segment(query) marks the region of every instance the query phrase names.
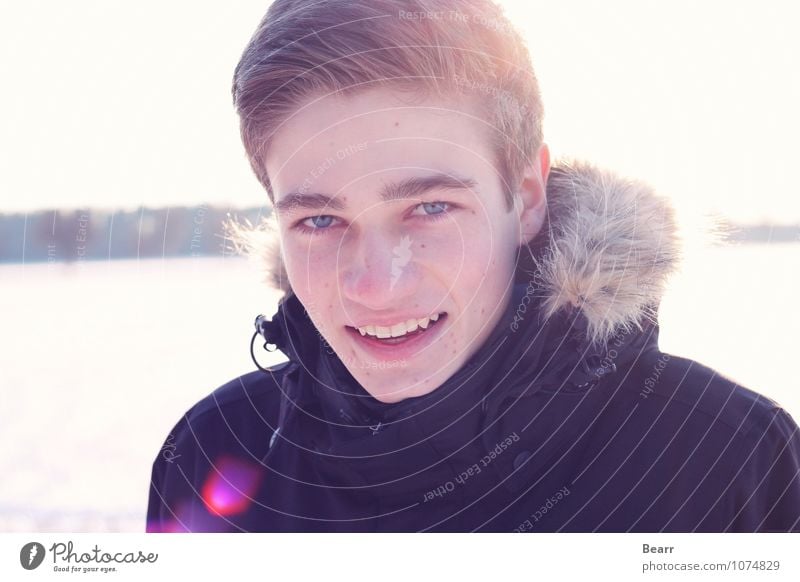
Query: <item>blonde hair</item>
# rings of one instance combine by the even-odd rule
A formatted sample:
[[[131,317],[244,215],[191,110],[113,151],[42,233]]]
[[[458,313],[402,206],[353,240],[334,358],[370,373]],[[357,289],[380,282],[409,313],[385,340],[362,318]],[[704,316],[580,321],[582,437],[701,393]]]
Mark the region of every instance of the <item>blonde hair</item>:
[[[513,207],[514,188],[542,142],[543,109],[538,85],[525,42],[493,0],[276,0],[270,7],[249,42],[235,70],[232,87],[233,101],[239,117],[241,137],[252,168],[274,204],[274,193],[264,163],[265,153],[278,126],[310,96],[334,92],[353,92],[380,85],[427,94],[431,91],[444,96],[457,94],[474,96],[484,111],[500,177],[503,181],[508,210]]]

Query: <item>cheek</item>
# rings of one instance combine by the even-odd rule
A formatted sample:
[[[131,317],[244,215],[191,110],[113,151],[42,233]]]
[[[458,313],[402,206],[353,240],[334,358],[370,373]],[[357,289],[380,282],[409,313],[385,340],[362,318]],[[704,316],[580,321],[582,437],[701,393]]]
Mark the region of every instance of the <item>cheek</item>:
[[[432,248],[425,256],[438,272],[446,275],[449,281],[454,281],[459,287],[476,289],[486,284],[485,279],[492,277],[492,272],[503,273],[508,269],[508,257],[513,255],[513,248],[510,248],[509,237],[504,231],[506,225],[497,224],[479,211],[467,211],[469,214],[465,220],[459,221],[458,228],[452,228],[444,235],[435,240],[426,241],[425,246]]]
[[[330,290],[335,289],[336,279],[336,256],[327,256],[323,247],[305,242],[290,242],[284,244],[284,262],[288,278],[292,288],[303,303],[330,295]]]

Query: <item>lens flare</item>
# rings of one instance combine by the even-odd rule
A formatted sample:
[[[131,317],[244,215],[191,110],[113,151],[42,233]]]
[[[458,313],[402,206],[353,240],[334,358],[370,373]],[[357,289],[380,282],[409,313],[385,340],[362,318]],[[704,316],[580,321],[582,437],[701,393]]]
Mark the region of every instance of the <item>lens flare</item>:
[[[260,483],[262,475],[261,467],[257,465],[244,460],[232,457],[221,457],[212,467],[202,488],[202,495],[204,503],[211,513],[221,516],[235,515],[244,512],[252,502],[252,496]]]

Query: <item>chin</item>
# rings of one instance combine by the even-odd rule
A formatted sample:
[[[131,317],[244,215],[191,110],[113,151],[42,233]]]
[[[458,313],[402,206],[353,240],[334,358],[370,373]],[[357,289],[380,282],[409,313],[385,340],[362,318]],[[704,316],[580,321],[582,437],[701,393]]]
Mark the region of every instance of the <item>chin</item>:
[[[373,397],[381,402],[389,404],[397,403],[409,398],[423,396],[435,390],[440,384],[439,382],[427,382],[423,384],[417,384],[412,387],[402,387],[404,386],[390,387],[382,386],[382,390],[378,392],[372,392],[368,390]]]

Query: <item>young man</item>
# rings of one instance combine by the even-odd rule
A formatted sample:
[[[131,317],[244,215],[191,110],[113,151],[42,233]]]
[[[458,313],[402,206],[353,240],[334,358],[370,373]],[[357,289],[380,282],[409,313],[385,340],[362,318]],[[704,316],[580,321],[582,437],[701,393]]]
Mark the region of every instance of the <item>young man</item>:
[[[276,314],[256,324],[265,341],[287,354],[289,362],[240,376],[201,400],[176,424],[153,465],[147,531],[800,531],[800,441],[794,419],[774,402],[700,364],[658,350],[657,309],[667,278],[678,262],[673,210],[647,186],[576,161],[553,164],[542,138],[542,108],[537,83],[523,42],[491,0],[331,0],[322,2],[276,0],[252,38],[235,72],[233,93],[249,158],[273,205],[280,247],[270,271],[284,294]]]

